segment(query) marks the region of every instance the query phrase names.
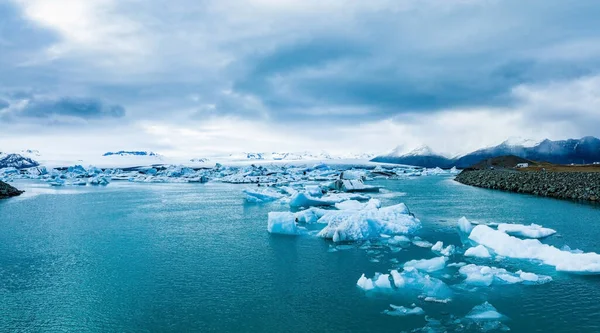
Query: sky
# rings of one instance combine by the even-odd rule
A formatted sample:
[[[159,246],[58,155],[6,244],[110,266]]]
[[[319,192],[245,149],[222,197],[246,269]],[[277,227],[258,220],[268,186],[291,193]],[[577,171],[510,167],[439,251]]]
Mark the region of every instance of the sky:
[[[96,155],[115,150],[151,150],[165,155],[203,157],[222,153],[268,151],[327,151],[331,153],[387,152],[397,146],[406,151],[424,144],[447,154],[459,154],[500,143],[509,137],[518,136],[537,140],[600,136],[600,15],[600,3],[596,0],[373,0],[369,1],[301,0],[0,0],[0,152],[34,148],[49,155],[62,153]]]

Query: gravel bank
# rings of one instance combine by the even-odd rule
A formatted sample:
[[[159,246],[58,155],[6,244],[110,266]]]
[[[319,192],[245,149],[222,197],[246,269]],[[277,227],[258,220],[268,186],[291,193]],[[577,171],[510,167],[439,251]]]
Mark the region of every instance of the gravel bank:
[[[556,198],[576,200],[583,200],[595,202],[600,202],[600,173],[594,172],[522,172],[503,170],[465,170],[458,175],[455,180],[464,184],[478,187],[544,196]]]

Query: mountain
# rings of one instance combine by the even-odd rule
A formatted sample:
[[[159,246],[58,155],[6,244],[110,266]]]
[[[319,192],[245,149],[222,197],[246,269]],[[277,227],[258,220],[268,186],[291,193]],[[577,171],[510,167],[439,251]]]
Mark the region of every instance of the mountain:
[[[4,168],[13,167],[17,169],[22,169],[27,168],[34,167],[39,165],[39,163],[32,159],[18,154],[4,154],[0,153],[0,169]]]
[[[496,146],[480,149],[457,158],[448,158],[440,154],[436,154],[427,147],[422,147],[412,152],[399,156],[394,156],[393,153],[376,157],[371,161],[411,165],[425,167],[436,167],[447,168],[454,166],[461,168],[465,168],[475,164],[485,159],[508,155],[512,155],[535,161],[544,161],[557,164],[589,164],[600,161],[600,139],[589,136],[579,139],[572,139],[553,141],[547,139],[540,142],[536,142],[532,140],[524,140],[517,138],[511,138]]]
[[[160,155],[153,152],[143,151],[119,151],[117,152],[107,152],[102,156],[156,156],[156,157],[160,156]]]
[[[432,168],[436,167],[447,168],[454,166],[454,159],[449,158],[440,154],[436,153],[428,146],[423,146],[405,154],[401,154],[402,148],[401,146],[397,147],[388,154],[375,157],[371,161],[375,162],[399,164],[410,165]]]
[[[316,153],[314,152],[305,151],[303,152],[249,152],[229,155],[228,159],[235,161],[246,161],[250,160],[271,161],[294,161],[305,160],[309,161],[326,160],[355,159],[370,159],[374,157],[374,155],[365,153],[361,154],[349,154],[334,156],[324,151]]]

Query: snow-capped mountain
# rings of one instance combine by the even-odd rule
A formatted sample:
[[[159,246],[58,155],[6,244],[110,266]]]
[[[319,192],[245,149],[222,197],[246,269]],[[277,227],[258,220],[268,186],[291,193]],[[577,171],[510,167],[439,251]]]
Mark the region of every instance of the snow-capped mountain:
[[[377,156],[371,160],[375,162],[389,163],[420,166],[431,168],[436,167],[449,168],[453,166],[452,163],[454,160],[435,152],[429,146],[422,146],[404,154],[401,153],[402,146],[398,146],[388,154]]]
[[[422,147],[409,153],[400,156],[394,155],[394,151],[387,155],[378,156],[371,161],[413,165],[424,167],[433,167],[438,166],[444,168],[455,166],[459,168],[465,168],[489,158],[508,155],[513,155],[536,161],[544,161],[559,164],[589,164],[600,161],[600,139],[593,137],[583,137],[585,138],[553,141],[547,139],[540,142],[518,138],[510,138],[496,146],[484,148],[456,158],[449,158],[437,153],[426,147]]]
[[[234,161],[249,161],[253,160],[268,161],[296,161],[305,160],[309,161],[328,160],[351,159],[368,159],[373,158],[374,154],[363,153],[359,154],[347,154],[335,156],[323,151],[317,153],[305,151],[306,152],[249,152],[229,155],[228,159]]]
[[[160,157],[160,155],[156,153],[148,151],[119,151],[115,152],[107,152],[102,156],[151,156]]]
[[[28,157],[23,156],[19,154],[6,154],[0,153],[0,169],[4,168],[13,167],[17,169],[21,169],[33,167],[40,165],[38,162]]]

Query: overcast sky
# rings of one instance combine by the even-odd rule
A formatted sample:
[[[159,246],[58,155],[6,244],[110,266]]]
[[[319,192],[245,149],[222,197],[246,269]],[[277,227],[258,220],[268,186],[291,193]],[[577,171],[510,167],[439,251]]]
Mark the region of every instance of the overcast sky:
[[[273,151],[387,152],[399,144],[409,149],[425,143],[438,151],[456,154],[499,143],[510,136],[558,139],[600,134],[600,3],[596,0],[373,0],[367,1],[313,0],[0,0],[0,151],[38,149],[44,153],[100,154],[112,150],[150,150],[169,155],[208,155],[222,152]]]

